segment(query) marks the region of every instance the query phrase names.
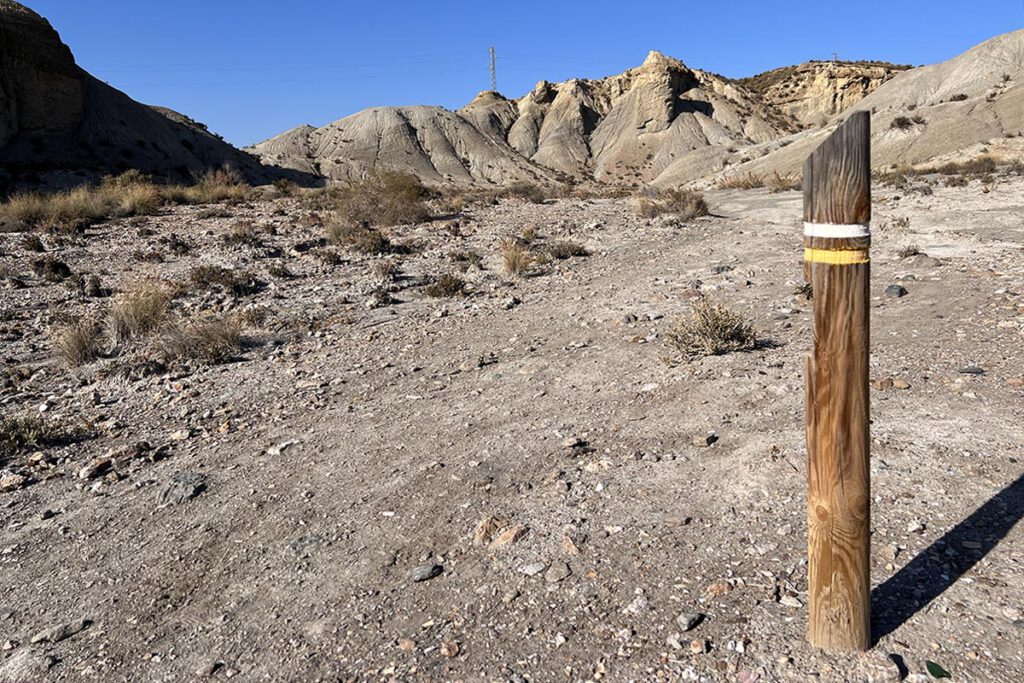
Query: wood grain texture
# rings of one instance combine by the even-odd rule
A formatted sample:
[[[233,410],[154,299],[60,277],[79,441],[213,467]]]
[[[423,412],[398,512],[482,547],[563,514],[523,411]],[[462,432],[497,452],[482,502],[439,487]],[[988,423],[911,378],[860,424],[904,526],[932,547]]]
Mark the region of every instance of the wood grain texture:
[[[870,263],[841,265],[805,263],[805,276],[813,287],[813,351],[806,361],[806,432],[808,456],[808,544],[809,641],[815,646],[832,651],[866,650],[870,645],[870,607],[869,542],[870,518],[868,364]],[[808,159],[804,167],[804,221],[816,223],[867,223],[870,219],[870,120],[866,111],[853,114]],[[870,245],[870,237],[850,239],[804,238],[805,247],[832,250],[867,249]]]

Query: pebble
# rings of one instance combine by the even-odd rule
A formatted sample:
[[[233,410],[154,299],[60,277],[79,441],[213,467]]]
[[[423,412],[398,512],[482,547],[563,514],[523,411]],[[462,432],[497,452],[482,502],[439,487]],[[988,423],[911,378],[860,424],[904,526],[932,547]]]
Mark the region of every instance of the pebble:
[[[518,524],[503,530],[490,544],[490,548],[498,548],[506,546],[516,542],[525,536],[529,529],[524,525]]]
[[[705,435],[697,435],[692,438],[691,442],[694,446],[702,448],[711,446],[719,440],[719,437],[714,432],[710,432]]]
[[[545,579],[547,583],[557,583],[563,580],[572,574],[571,569],[567,563],[559,561],[552,564],[551,566],[545,574]]]
[[[181,472],[172,476],[171,480],[162,489],[159,496],[159,506],[178,505],[196,497],[206,490],[207,478],[203,474],[185,472]]]
[[[985,374],[985,370],[979,367],[975,366],[965,366],[967,367],[958,368],[957,372],[961,374],[976,375],[980,375]]]
[[[535,576],[546,570],[546,563],[538,561],[521,567],[519,571],[527,576]]]
[[[908,522],[907,531],[909,533],[920,533],[924,531],[926,527],[924,523],[919,520],[912,520],[909,524]]]
[[[905,390],[911,388],[910,383],[905,380],[901,378],[895,378],[892,385],[894,389],[901,390]]]
[[[685,632],[692,630],[704,620],[705,616],[704,614],[697,612],[683,612],[676,617],[676,622],[681,629]]]
[[[779,600],[780,604],[785,606],[794,608],[798,608],[802,607],[801,601],[794,597],[787,595],[782,595]]]
[[[88,464],[81,468],[78,472],[78,477],[82,479],[93,479],[107,472],[112,467],[113,461],[109,456],[101,456],[92,459]]]
[[[28,482],[28,477],[6,470],[0,470],[0,492],[12,491],[24,487]]]
[[[441,575],[443,571],[443,566],[438,564],[424,564],[412,568],[409,572],[409,579],[413,582],[423,582]]]
[[[885,295],[892,298],[900,298],[907,295],[908,291],[901,285],[893,284],[886,287],[884,291]]]

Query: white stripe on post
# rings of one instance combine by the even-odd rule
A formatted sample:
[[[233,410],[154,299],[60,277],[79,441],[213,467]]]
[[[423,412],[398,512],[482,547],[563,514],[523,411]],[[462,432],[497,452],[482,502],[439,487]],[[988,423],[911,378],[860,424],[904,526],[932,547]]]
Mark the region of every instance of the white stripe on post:
[[[825,224],[804,222],[804,237],[833,238],[849,238],[870,237],[870,228],[869,224]]]

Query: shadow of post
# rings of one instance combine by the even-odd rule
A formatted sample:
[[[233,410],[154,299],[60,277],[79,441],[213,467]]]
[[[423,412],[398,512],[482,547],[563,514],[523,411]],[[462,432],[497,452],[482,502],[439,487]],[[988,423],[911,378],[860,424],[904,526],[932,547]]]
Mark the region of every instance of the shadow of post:
[[[1024,475],[1021,475],[965,519],[943,535],[891,577],[874,589],[871,596],[873,620],[873,641],[877,641],[892,632],[951,586],[994,548],[1024,515]]]

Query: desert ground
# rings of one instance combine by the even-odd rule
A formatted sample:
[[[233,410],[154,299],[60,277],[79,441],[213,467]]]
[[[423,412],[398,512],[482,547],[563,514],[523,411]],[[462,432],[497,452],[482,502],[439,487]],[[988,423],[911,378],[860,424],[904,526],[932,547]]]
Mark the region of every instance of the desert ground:
[[[226,205],[165,207],[157,215],[110,220],[76,235],[0,234],[1,416],[37,416],[57,434],[44,445],[4,455],[0,501],[0,681],[335,681],[862,681],[930,680],[926,662],[938,664],[959,681],[1013,681],[1024,671],[1024,533],[1017,521],[1024,512],[1024,177],[1009,174],[983,184],[875,187],[872,301],[872,574],[876,645],[867,655],[825,655],[806,644],[805,466],[802,362],[810,347],[810,303],[798,289],[802,283],[799,191],[709,190],[710,215],[689,221],[637,216],[631,198],[470,201],[458,210],[433,205],[434,219],[385,231],[406,253],[370,257],[324,241],[326,216],[309,197],[264,196]],[[157,361],[151,339],[127,340],[80,367],[68,368],[55,349],[57,331],[71,319],[103,318],[123,294],[155,279],[174,289],[171,318],[216,314],[244,322],[242,349],[228,359]],[[761,341],[753,351],[685,360],[665,342],[666,331],[703,295],[750,319]],[[590,255],[546,260],[518,279],[504,272],[498,244],[515,236],[533,253],[564,239],[584,246]],[[465,291],[434,297],[426,287],[447,272],[464,278]],[[243,276],[217,286],[199,266],[220,266]],[[65,263],[71,274],[31,263],[48,258]]]

